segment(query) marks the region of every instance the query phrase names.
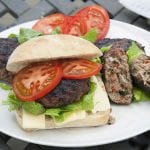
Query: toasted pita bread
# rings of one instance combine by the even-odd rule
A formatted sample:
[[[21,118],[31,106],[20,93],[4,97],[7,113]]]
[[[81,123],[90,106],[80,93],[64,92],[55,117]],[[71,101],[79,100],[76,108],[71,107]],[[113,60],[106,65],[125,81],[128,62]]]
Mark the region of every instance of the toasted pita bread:
[[[32,39],[20,45],[14,50],[9,59],[6,68],[8,71],[16,73],[17,72],[30,63],[35,62],[64,58],[83,58],[90,59],[102,55],[100,51],[95,45],[88,41],[79,37],[74,36],[70,35],[65,35],[61,34],[63,35],[46,35],[35,38]]]

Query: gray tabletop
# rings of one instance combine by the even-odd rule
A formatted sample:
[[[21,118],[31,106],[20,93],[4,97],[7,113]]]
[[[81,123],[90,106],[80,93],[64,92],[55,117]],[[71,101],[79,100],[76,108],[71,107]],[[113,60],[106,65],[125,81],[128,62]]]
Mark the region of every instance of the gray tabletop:
[[[113,19],[129,23],[140,27],[146,30],[150,31],[150,25],[147,24],[147,19],[136,14],[128,10],[121,5],[118,1],[119,0],[0,0],[0,31],[1,31],[10,27],[27,21],[34,20],[55,12],[59,12],[63,13],[67,15],[71,15],[72,14],[80,8],[88,5],[97,4],[101,5],[107,9],[109,13],[111,19]],[[150,150],[150,132],[147,132],[140,135],[127,140],[111,144],[86,148],[61,148],[44,146],[25,142],[0,133],[0,150],[49,150],[62,149],[67,150],[65,149],[70,149],[77,150],[75,149],[84,150],[84,149],[91,150]]]

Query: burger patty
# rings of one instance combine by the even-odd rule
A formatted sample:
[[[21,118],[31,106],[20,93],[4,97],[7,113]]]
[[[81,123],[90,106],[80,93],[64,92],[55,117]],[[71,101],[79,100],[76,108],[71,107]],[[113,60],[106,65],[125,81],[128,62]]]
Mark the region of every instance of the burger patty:
[[[128,59],[126,54],[124,51],[124,50],[118,48],[114,48],[107,51],[105,52],[103,56],[103,71],[102,69],[103,74],[104,82],[106,89],[106,90],[111,101],[112,101],[118,104],[127,104],[131,103],[133,94],[132,93],[132,83],[129,70]]]
[[[130,47],[131,43],[131,40],[125,39],[126,38],[120,39],[121,38],[114,39],[106,38],[102,40],[97,43],[96,44],[97,47],[101,48],[107,46],[111,46],[111,48],[123,48],[121,49],[126,50]]]
[[[88,79],[74,80],[64,79],[59,83],[55,89],[41,99],[37,101],[42,104],[44,107],[49,108],[64,106],[71,103],[79,101],[82,96],[90,90],[89,84],[90,80],[88,77]]]
[[[99,48],[110,46],[112,47],[110,48],[120,48],[124,50],[125,51],[127,51],[131,45],[133,41],[134,42],[138,45],[138,47],[144,51],[144,47],[138,42],[134,41],[130,39],[122,38],[123,39],[118,38],[114,39],[106,38],[96,43],[96,46]]]
[[[130,66],[130,70],[133,81],[133,83],[142,89],[149,94],[150,94],[150,56],[147,56],[143,54],[141,55],[133,60],[133,61]]]
[[[12,52],[19,44],[17,40],[18,39],[11,38],[13,39],[7,38],[0,38],[0,79],[1,81],[5,81],[10,83],[11,82],[12,74],[6,70],[6,66],[8,58]]]
[[[134,59],[134,60],[129,67],[130,67],[130,72],[133,82],[133,84],[142,89],[149,94],[150,92],[150,57],[145,54],[141,54],[140,56]],[[145,50],[143,46],[138,42],[128,39],[122,38],[124,39],[112,39],[106,38],[95,44],[100,48],[107,46],[111,46],[111,48],[120,48],[126,51],[128,50],[132,43],[133,42],[135,42],[140,49],[145,52]]]

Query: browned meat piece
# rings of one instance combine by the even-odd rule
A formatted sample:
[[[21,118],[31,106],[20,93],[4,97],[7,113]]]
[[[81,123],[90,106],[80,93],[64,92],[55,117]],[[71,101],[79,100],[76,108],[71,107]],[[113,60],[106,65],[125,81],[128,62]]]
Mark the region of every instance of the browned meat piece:
[[[150,94],[150,56],[142,55],[141,55],[133,61],[130,66],[130,69],[131,75],[133,79],[134,84],[141,88],[142,89],[149,94]]]
[[[0,38],[0,81],[3,81],[10,82],[12,77],[12,74],[6,70],[6,66],[8,58],[12,52],[19,44],[17,40],[17,39],[4,38]]]
[[[100,42],[95,43],[98,48],[107,47],[107,46],[111,46],[111,48],[120,48],[124,50],[125,51],[129,50],[128,49],[131,45],[133,41],[134,40],[124,38],[120,39],[120,38],[113,39],[107,38],[104,39],[99,41]],[[144,47],[139,43],[135,41],[134,41],[138,46],[140,49],[144,51]]]
[[[127,104],[131,103],[133,94],[132,93],[132,84],[130,75],[129,70],[128,59],[126,54],[122,49],[116,48],[115,49],[111,49],[108,51],[104,53],[103,60],[104,65],[103,66],[103,72],[104,82],[106,89],[106,90],[111,101],[112,101],[118,104]]]
[[[82,96],[89,91],[90,87],[89,86],[89,79],[75,80],[73,80],[63,79],[56,88],[44,97],[41,99],[37,101],[43,105],[43,106],[47,108],[58,107],[73,103],[79,101]]]
[[[106,38],[96,43],[96,46],[100,48],[107,46],[111,46],[111,48],[122,48],[123,50],[127,50],[130,46],[132,41],[128,39],[123,38],[123,39],[118,38],[116,39],[112,39]]]

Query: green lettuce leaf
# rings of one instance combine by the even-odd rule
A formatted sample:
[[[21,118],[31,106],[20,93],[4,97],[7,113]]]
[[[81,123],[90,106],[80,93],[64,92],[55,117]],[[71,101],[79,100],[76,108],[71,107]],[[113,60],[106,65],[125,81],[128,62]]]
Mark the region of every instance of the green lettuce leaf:
[[[21,28],[19,33],[18,40],[20,44],[21,44],[31,39],[32,38],[37,37],[41,35],[42,35],[42,33],[35,31],[31,29],[23,28]]]
[[[80,37],[87,40],[93,43],[96,42],[97,37],[98,33],[98,31],[94,28],[92,29],[84,35]]]
[[[18,42],[21,44],[35,37],[37,37],[43,35],[41,32],[38,32],[34,30],[26,28],[20,28],[19,35],[13,34],[13,33],[8,36],[8,38],[18,38]],[[54,28],[51,34],[60,34],[61,33],[61,29],[58,25],[56,28]]]
[[[2,102],[3,105],[8,105],[9,106],[8,110],[11,111],[18,109],[22,107],[22,103],[24,103],[18,99],[15,95],[12,90],[10,90],[8,95],[7,100],[3,101]]]
[[[132,42],[132,44],[129,48],[126,53],[127,53],[128,59],[129,64],[131,64],[133,60],[139,56],[140,55],[145,53],[139,48],[135,42]]]
[[[96,89],[96,83],[95,83],[91,81],[90,84],[90,91],[88,93],[81,97],[80,101],[60,108],[55,108],[45,109],[41,104],[36,102],[36,101],[29,102],[25,102],[18,99],[15,95],[12,90],[9,90],[9,94],[8,95],[7,100],[6,100],[2,102],[4,105],[8,105],[10,111],[15,110],[21,108],[23,108],[25,111],[34,115],[44,114],[50,116],[56,120],[57,121],[63,121],[74,112],[77,111],[81,110],[90,111],[92,110],[94,106],[93,101],[93,96]],[[4,90],[8,90],[7,88]]]
[[[95,57],[97,58],[93,58],[91,61],[98,63],[101,63],[101,61],[100,57]]]
[[[3,106],[4,105],[8,105],[8,110],[11,111],[21,108],[22,108],[26,111],[34,115],[38,115],[43,113],[45,112],[45,108],[41,104],[34,101],[32,102],[26,102],[22,101],[17,98],[12,90],[9,90],[8,96],[6,100],[2,101]],[[5,90],[7,90],[6,88]]]
[[[3,106],[4,105],[8,105],[8,107],[9,105],[8,110],[11,111],[15,110],[21,107],[22,103],[14,94],[12,90],[12,87],[9,85],[4,83],[0,83],[0,88],[6,91],[8,91],[8,94],[7,99],[2,101]]]
[[[0,83],[0,88],[4,90],[11,90],[12,89],[10,85],[4,83]]]
[[[73,111],[82,110],[83,109],[82,106],[82,99],[83,101],[82,97],[79,101],[80,102],[76,102],[68,105],[62,108],[63,113],[64,112],[69,111]]]
[[[37,37],[43,35],[41,32],[38,32],[34,30],[26,28],[20,28],[19,35],[13,34],[11,34],[7,37],[10,38],[18,38],[18,42],[21,44],[35,37]],[[96,43],[97,35],[98,33],[96,29],[92,29],[84,35],[82,36],[81,37],[85,39],[94,43],[95,41]],[[56,28],[54,28],[51,34],[59,34],[61,33],[61,29],[58,25]]]
[[[61,33],[61,29],[60,26],[56,26],[58,27],[55,27],[51,33],[51,34],[55,35],[53,34],[60,34]]]
[[[149,95],[142,90],[136,87],[133,88],[134,101],[137,102],[146,101],[150,101],[150,95]]]
[[[59,114],[59,115],[54,118],[53,119],[57,122],[62,122],[66,120],[64,119],[66,119],[74,112],[76,111],[66,111],[68,112],[63,112]]]
[[[62,111],[62,109],[60,108],[50,108],[52,109],[47,109],[45,113],[45,115],[48,115],[54,118],[55,117],[59,116],[59,115]]]
[[[45,112],[45,108],[44,108],[42,104],[41,106],[41,104],[34,101],[30,102],[23,102],[22,106],[25,111],[34,115],[38,115],[44,113]]]
[[[17,38],[19,37],[15,34],[11,34],[7,37],[10,38]]]
[[[110,49],[112,45],[108,45],[110,46],[105,46],[100,48],[101,52],[103,52],[103,53],[109,50],[110,50]]]
[[[62,122],[74,112],[77,111],[81,110],[90,111],[94,108],[93,99],[94,94],[96,89],[96,83],[92,82],[90,82],[90,91],[85,95],[81,98],[79,102],[76,102],[72,104],[70,104],[66,106],[59,108],[51,108],[46,110],[45,114],[52,117],[53,119],[57,121]]]
[[[89,111],[91,111],[94,107],[93,98],[96,88],[96,83],[92,82],[90,84],[90,92],[89,90],[88,94],[87,94],[82,97],[82,110]]]

